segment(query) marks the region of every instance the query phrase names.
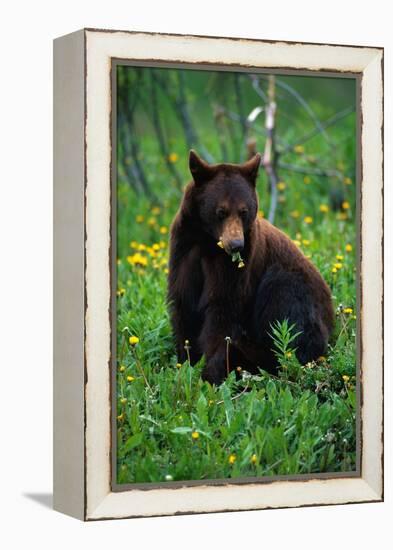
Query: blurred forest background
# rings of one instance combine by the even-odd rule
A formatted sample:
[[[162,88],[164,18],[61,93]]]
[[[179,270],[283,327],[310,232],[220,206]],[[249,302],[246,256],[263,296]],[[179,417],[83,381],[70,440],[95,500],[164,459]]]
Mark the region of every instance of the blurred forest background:
[[[118,66],[117,81],[117,252],[118,372],[117,376],[118,482],[160,481],[353,470],[355,466],[356,424],[355,420],[356,398],[356,85],[355,79],[312,76],[290,76],[228,72]],[[336,309],[337,323],[327,356],[315,364],[299,365],[295,357],[282,359],[278,377],[255,377],[245,393],[241,382],[231,380],[216,389],[200,381],[199,370],[176,362],[166,303],[167,256],[170,223],[179,206],[184,187],[191,179],[188,169],[188,154],[191,147],[208,162],[243,162],[257,150],[264,155],[257,185],[260,202],[260,213],[289,235],[309,259],[316,265],[331,288]]]

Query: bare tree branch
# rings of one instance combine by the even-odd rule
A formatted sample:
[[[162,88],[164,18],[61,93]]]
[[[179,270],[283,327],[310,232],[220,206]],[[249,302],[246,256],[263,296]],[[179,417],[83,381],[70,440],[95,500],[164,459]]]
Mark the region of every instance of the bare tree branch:
[[[154,70],[150,70],[150,86],[151,108],[151,112],[153,123],[162,155],[169,171],[175,180],[177,189],[181,191],[182,185],[182,180],[175,166],[170,159],[170,151],[166,141],[164,133],[161,125],[159,109],[157,99],[157,91],[156,80],[154,74]]]
[[[276,113],[275,90],[275,75],[269,75],[268,84],[268,102],[266,108],[266,112],[265,125],[267,137],[266,138],[264,154],[262,159],[262,163],[269,179],[271,192],[268,219],[270,223],[274,222],[277,205],[278,194],[277,189],[278,178],[276,170],[277,164],[277,153],[275,147],[275,121]]]

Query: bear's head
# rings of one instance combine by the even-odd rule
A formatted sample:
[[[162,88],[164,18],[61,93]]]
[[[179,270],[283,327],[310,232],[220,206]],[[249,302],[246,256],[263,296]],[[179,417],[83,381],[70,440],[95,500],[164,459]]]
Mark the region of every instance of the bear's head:
[[[230,164],[226,163],[210,165],[198,156],[192,149],[189,156],[189,166],[193,179],[193,186],[194,204],[204,231],[213,238],[216,242],[220,241],[227,254],[232,254],[243,250],[245,242],[245,238],[256,218],[258,210],[258,200],[256,192],[256,180],[261,159],[261,155],[257,154],[245,163],[241,164]]]

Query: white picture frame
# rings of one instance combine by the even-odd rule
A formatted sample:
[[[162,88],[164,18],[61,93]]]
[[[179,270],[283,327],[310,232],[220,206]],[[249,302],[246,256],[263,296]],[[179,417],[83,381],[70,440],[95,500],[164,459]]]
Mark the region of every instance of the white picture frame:
[[[383,142],[383,48],[280,42],[257,40],[85,29],[54,40],[54,208],[55,220],[54,243],[54,300],[54,509],[83,520],[135,517],[379,501],[383,499]],[[360,428],[361,432],[360,469],[357,475],[307,479],[283,479],[254,482],[194,485],[185,483],[175,487],[136,488],[119,491],[112,490],[111,445],[111,169],[111,118],[112,114],[111,67],[114,59],[154,65],[161,63],[229,67],[243,70],[252,68],[294,73],[300,71],[312,74],[349,73],[358,75],[361,113],[359,178],[360,300]]]

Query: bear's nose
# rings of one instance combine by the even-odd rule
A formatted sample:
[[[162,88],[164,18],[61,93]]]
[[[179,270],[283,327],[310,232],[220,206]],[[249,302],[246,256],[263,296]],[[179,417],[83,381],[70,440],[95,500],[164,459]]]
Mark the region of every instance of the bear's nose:
[[[244,246],[244,239],[235,239],[229,242],[230,245],[231,253],[241,252],[243,250]]]

